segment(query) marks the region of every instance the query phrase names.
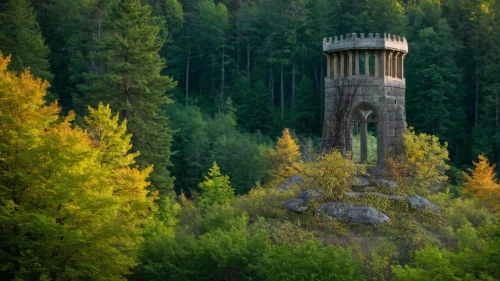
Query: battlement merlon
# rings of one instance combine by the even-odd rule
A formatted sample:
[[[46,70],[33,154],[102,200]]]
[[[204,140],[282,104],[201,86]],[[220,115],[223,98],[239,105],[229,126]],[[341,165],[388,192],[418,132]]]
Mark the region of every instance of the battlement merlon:
[[[398,36],[384,33],[381,37],[379,33],[369,33],[367,34],[363,33],[359,34],[353,33],[349,34],[326,38],[323,39],[323,53],[330,53],[340,51],[356,49],[384,49],[398,51],[408,53],[408,44],[405,37]]]

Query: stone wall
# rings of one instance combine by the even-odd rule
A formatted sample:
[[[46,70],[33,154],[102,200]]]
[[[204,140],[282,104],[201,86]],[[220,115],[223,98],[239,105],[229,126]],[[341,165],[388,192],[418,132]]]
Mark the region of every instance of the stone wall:
[[[328,127],[334,124],[332,119],[335,114],[338,98],[338,91],[343,87],[358,87],[358,92],[354,98],[351,114],[354,110],[360,106],[368,106],[374,110],[377,126],[377,145],[378,165],[382,166],[385,160],[388,148],[398,142],[406,128],[405,107],[405,85],[404,81],[396,81],[388,78],[382,79],[367,77],[347,77],[340,79],[332,79],[327,77],[325,80],[325,126],[324,131],[330,131],[333,129]],[[352,151],[352,134],[354,126],[354,122],[350,122],[349,135],[347,140],[340,149],[346,151]],[[324,149],[329,150],[328,144],[324,144]],[[347,118],[351,120],[352,116]]]
[[[406,38],[388,34],[381,36],[377,33],[361,34],[352,33],[345,36],[325,38],[323,42],[323,51],[327,59],[327,71],[325,81],[325,115],[323,133],[323,150],[327,151],[336,146],[343,151],[352,151],[352,134],[355,123],[359,123],[361,130],[361,159],[366,161],[366,145],[367,123],[377,123],[377,147],[378,165],[382,166],[387,156],[388,149],[399,141],[406,128],[405,105],[405,95],[406,81],[404,77],[404,59],[409,50]],[[357,119],[353,120],[354,115]]]

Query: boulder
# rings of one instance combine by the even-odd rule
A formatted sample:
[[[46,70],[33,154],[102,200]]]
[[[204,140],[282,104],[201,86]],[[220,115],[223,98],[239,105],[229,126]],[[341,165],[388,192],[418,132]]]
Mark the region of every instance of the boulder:
[[[320,197],[321,195],[321,188],[316,188],[318,189],[308,189],[299,194],[298,197],[308,203],[308,202],[313,201]]]
[[[346,203],[340,202],[331,202],[317,206],[315,210],[315,216],[321,216],[326,215],[330,217],[335,220],[344,220],[350,222],[356,223],[373,224],[379,224],[389,222],[390,218],[383,213],[374,208],[369,206],[359,205],[354,205]]]
[[[357,176],[351,184],[352,187],[366,187],[370,185],[371,184],[369,180],[370,179],[368,179],[364,177]]]
[[[307,211],[308,207],[306,202],[303,200],[298,198],[295,198],[291,199],[287,199],[285,202],[285,208],[290,211],[292,211],[298,213],[302,213],[306,211]]]
[[[368,186],[358,189],[365,192],[369,192],[375,189],[375,187],[373,186]]]
[[[277,188],[279,191],[283,191],[287,190],[290,185],[297,184],[303,182],[303,181],[302,177],[298,175],[295,175],[289,178],[282,184]]]
[[[437,212],[439,211],[439,207],[427,199],[420,196],[414,195],[408,197],[408,202],[411,208],[412,208],[419,211],[426,211]]]
[[[348,192],[347,191],[346,196],[351,197],[363,197],[361,198],[370,197],[375,197],[382,198],[394,201],[402,201],[406,200],[407,196],[403,195],[389,195],[378,192]]]
[[[374,182],[380,186],[384,187],[388,187],[389,188],[394,189],[399,187],[398,183],[395,182],[395,181],[383,179],[375,179]]]

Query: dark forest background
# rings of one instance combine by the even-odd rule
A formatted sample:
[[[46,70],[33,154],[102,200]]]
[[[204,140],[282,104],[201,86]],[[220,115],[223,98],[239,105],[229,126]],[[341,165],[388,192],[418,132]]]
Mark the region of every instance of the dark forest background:
[[[74,110],[79,117],[86,114],[87,107],[103,100],[130,120],[129,130],[134,134],[134,147],[142,152],[138,163],[154,163],[165,168],[163,176],[156,168],[153,181],[160,185],[172,185],[172,178],[167,169],[172,168],[178,191],[195,187],[214,159],[235,179],[243,192],[262,177],[263,171],[246,172],[249,167],[259,166],[258,147],[274,141],[285,126],[291,128],[301,141],[301,147],[314,151],[319,146],[323,117],[323,87],[326,65],[322,50],[322,38],[354,32],[387,33],[405,36],[409,43],[409,53],[405,64],[407,112],[407,121],[416,131],[433,134],[449,144],[450,158],[454,165],[463,168],[482,151],[494,163],[500,162],[500,42],[499,3],[495,1],[455,0],[436,1],[358,0],[351,1],[309,0],[150,0],[142,2],[151,6],[151,15],[138,6],[126,17],[114,8],[121,1],[109,0],[68,1],[64,0],[0,1],[0,51],[13,56],[10,68],[20,70],[29,66],[34,74],[51,82],[49,101],[57,99],[64,112]],[[151,96],[138,94],[128,106],[109,83],[123,72],[129,73],[133,83],[148,85]],[[156,81],[153,88],[149,83],[155,70],[162,71],[164,81]],[[117,53],[136,61],[127,66],[111,55]],[[120,36],[134,38],[136,43],[114,40]],[[157,112],[153,105],[162,105],[162,110]],[[160,59],[153,55],[158,48]]]

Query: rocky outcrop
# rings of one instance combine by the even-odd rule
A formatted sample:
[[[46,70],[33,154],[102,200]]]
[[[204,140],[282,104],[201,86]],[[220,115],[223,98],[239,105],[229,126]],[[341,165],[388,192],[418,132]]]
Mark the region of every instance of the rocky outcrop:
[[[302,183],[303,181],[302,177],[298,175],[295,175],[289,178],[282,184],[277,188],[279,191],[283,191],[287,190],[290,185]]]
[[[348,197],[356,197],[367,198],[374,197],[383,198],[389,200],[397,202],[406,202],[410,208],[418,211],[422,211],[439,212],[439,207],[427,199],[421,196],[415,195],[407,196],[409,195],[390,195],[378,192],[347,192],[346,195]]]
[[[374,183],[382,187],[386,187],[388,188],[395,189],[399,187],[398,183],[395,182],[395,181],[383,179],[384,178],[380,178],[378,179],[373,179]]]
[[[368,198],[372,197],[382,198],[393,201],[398,202],[403,202],[407,203],[410,208],[419,211],[424,211],[437,212],[439,211],[439,207],[427,199],[423,197],[415,195],[410,196],[406,195],[390,195],[378,192],[349,192],[345,194],[348,197],[355,197]]]
[[[307,211],[308,207],[306,202],[304,200],[297,198],[292,198],[294,199],[289,199],[285,201],[285,208],[290,211],[298,213],[302,213],[306,211]]]
[[[377,192],[347,192],[346,195],[348,197],[360,197],[364,198],[375,197],[382,198],[394,201],[403,201],[407,199],[407,196],[401,195],[388,195],[383,193]]]
[[[426,211],[437,212],[439,211],[439,207],[427,199],[420,196],[419,196],[413,195],[415,196],[409,196],[408,198],[408,202],[411,208],[412,208],[419,211]]]
[[[328,216],[335,220],[341,220],[354,223],[375,224],[379,224],[391,221],[388,216],[374,208],[369,206],[359,205],[354,205],[346,203],[340,202],[331,202],[317,206],[315,210],[315,215],[319,217],[324,216]]]
[[[371,183],[369,179],[365,177],[357,176],[354,180],[351,185],[353,187],[366,187],[371,185]]]
[[[321,196],[321,193],[319,193],[323,190],[320,188],[316,188],[318,189],[308,189],[299,194],[298,197],[308,203],[317,199]]]

